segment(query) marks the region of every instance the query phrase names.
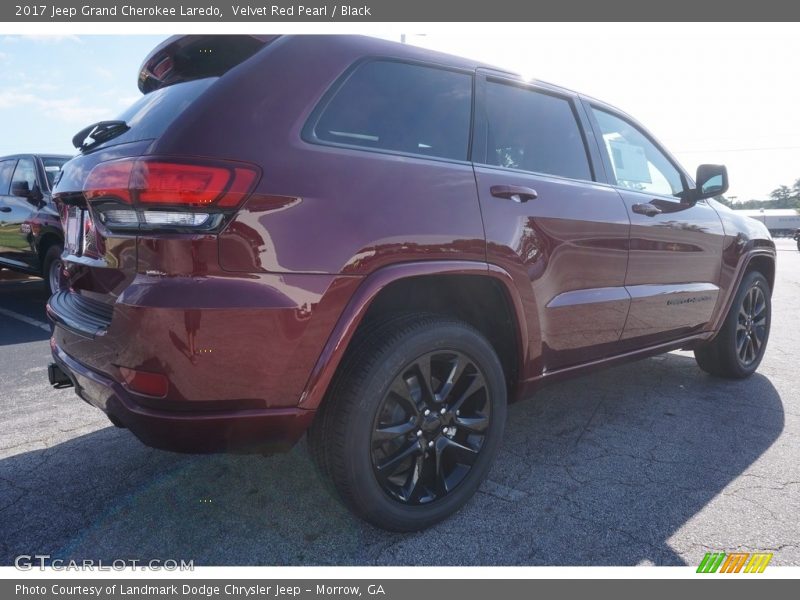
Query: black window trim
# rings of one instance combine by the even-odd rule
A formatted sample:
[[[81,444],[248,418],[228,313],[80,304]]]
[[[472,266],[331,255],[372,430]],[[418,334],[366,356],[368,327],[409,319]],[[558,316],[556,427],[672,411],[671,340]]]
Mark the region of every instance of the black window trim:
[[[601,102],[594,100],[582,98],[588,117],[595,132],[595,138],[600,149],[601,159],[607,173],[608,184],[615,189],[673,201],[684,202],[680,196],[659,194],[642,190],[635,190],[618,184],[608,151],[604,144],[602,131],[593,110],[599,110],[617,118],[627,123],[634,128],[655,146],[655,147],[673,167],[678,173],[681,179],[684,193],[691,189],[692,180],[687,173],[671,154],[652,135],[649,131],[627,114]]]
[[[579,97],[537,81],[526,81],[504,72],[484,68],[477,71],[475,100],[478,104],[476,112],[478,116],[473,127],[473,147],[480,150],[472,154],[473,164],[485,168],[507,172],[524,174],[582,183],[606,184],[600,177],[604,166],[599,155],[593,151],[589,138],[595,138],[594,131],[588,128],[585,119],[581,117]],[[574,178],[556,174],[540,172],[488,164],[486,155],[487,151],[486,128],[488,117],[486,110],[486,86],[490,83],[507,85],[555,97],[566,101],[570,107],[582,140],[591,179]]]
[[[301,130],[301,139],[310,144],[400,157],[404,157],[469,166],[472,164],[473,134],[475,124],[476,102],[476,94],[475,71],[473,70],[430,61],[417,60],[380,55],[369,55],[361,58],[352,63],[328,88],[317,103],[306,120]],[[417,153],[392,150],[324,140],[317,137],[315,129],[322,115],[330,103],[351,76],[362,66],[371,62],[391,62],[418,66],[459,73],[467,75],[471,78],[471,96],[467,154],[466,160],[462,160]]]

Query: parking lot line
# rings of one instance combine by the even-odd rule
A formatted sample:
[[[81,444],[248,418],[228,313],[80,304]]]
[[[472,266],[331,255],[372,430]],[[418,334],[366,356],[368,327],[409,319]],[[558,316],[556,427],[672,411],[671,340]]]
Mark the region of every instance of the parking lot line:
[[[0,308],[0,315],[4,315],[11,318],[21,321],[25,323],[39,328],[49,332],[51,331],[50,325],[46,323],[19,313],[4,308]]]

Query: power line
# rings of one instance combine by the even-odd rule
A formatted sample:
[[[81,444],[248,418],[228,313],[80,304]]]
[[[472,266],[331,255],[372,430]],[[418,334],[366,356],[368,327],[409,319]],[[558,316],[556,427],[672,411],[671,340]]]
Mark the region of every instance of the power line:
[[[725,149],[715,149],[693,150],[677,150],[676,153],[688,154],[691,153],[700,153],[733,152],[765,151],[770,150],[800,150],[800,146],[775,146],[771,147],[753,147],[747,148]]]

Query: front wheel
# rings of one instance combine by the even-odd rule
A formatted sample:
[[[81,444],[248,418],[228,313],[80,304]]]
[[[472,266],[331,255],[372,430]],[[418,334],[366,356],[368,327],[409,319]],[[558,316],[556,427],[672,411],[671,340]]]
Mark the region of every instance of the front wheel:
[[[502,367],[491,345],[479,332],[467,324],[451,318],[432,315],[412,315],[391,321],[360,340],[347,358],[342,370],[309,435],[313,455],[345,504],[359,516],[381,528],[396,531],[412,531],[426,528],[454,513],[470,499],[487,474],[496,454],[504,427],[506,411],[506,385]]]
[[[769,336],[771,320],[771,292],[767,280],[760,272],[752,271],[745,275],[740,285],[728,314],[719,333],[712,342],[696,349],[694,353],[699,366],[705,371],[716,376],[735,379],[745,378],[755,372],[763,357]]]

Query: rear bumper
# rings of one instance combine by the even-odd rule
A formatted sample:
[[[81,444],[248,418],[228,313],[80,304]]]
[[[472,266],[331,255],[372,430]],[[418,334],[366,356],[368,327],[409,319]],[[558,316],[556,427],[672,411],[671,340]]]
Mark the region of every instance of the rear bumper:
[[[199,411],[158,410],[143,406],[120,384],[80,363],[53,343],[53,356],[56,363],[72,379],[77,395],[90,404],[104,411],[115,424],[126,427],[148,446],[170,451],[193,453],[234,452],[271,452],[287,450],[300,439],[313,420],[315,411],[296,408],[283,408]]]

